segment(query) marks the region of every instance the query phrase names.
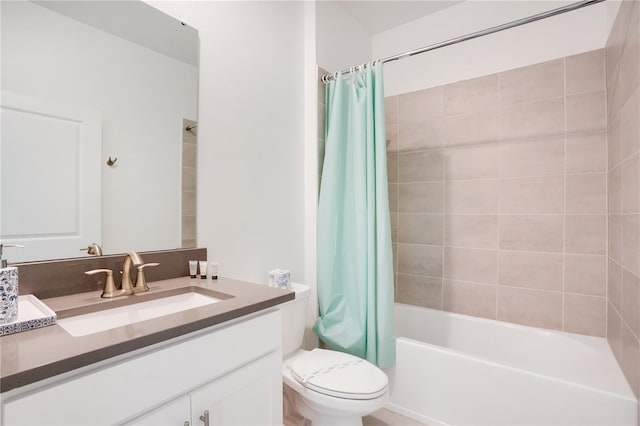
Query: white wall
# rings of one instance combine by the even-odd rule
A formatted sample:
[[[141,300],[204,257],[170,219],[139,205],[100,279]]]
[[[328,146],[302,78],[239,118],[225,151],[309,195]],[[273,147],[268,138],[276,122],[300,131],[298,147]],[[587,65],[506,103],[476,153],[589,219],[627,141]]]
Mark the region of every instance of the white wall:
[[[330,72],[334,72],[367,62],[371,60],[371,36],[365,28],[334,1],[316,1],[316,34],[317,64]]]
[[[604,47],[610,27],[606,2],[501,32],[398,61],[387,63],[385,67],[385,92],[387,96],[445,84],[511,69]],[[464,2],[431,15],[375,35],[373,39],[373,57],[381,58],[401,53],[525,17],[569,3],[565,1],[490,1],[472,0]]]
[[[153,6],[198,29],[200,41],[200,71],[198,147],[198,245],[207,248],[209,259],[220,261],[220,275],[266,284],[268,270],[277,267],[291,269],[293,280],[304,281],[304,19],[302,2],[209,2],[147,1]]]
[[[86,25],[29,2],[2,2],[2,89],[40,98],[44,98],[101,111],[103,120],[103,161],[91,167],[101,167],[103,175],[102,241],[98,241],[107,253],[180,247],[181,201],[181,143],[183,118],[196,119],[197,68]],[[109,156],[118,158],[117,167],[110,168],[104,163]]]

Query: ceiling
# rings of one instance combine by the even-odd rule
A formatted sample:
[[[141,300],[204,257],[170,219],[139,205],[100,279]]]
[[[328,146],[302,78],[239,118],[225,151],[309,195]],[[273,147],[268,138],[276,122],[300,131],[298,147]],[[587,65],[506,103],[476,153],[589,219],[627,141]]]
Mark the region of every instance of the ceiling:
[[[372,34],[376,34],[455,5],[463,2],[461,1],[450,0],[442,1],[432,0],[404,1],[374,0],[358,1],[343,0],[334,2],[340,6],[365,28]]]

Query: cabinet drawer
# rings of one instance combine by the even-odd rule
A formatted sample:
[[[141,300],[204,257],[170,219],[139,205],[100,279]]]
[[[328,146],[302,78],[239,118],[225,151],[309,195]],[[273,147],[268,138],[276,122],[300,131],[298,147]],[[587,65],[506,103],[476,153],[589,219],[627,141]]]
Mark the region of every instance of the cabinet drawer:
[[[100,367],[41,389],[32,390],[27,394],[15,396],[3,403],[3,425],[38,424],[59,425],[98,425],[119,423],[187,392],[275,350],[280,355],[280,311],[272,311],[225,327],[206,330],[150,347],[149,351],[110,365]]]

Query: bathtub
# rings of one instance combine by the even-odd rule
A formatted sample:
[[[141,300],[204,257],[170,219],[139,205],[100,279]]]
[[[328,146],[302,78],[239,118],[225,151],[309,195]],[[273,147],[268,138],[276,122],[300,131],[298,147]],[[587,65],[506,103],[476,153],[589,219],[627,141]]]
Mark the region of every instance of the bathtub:
[[[406,305],[396,304],[397,352],[397,365],[387,371],[390,382],[390,399],[387,408],[411,418],[433,425],[637,425],[637,402],[618,365],[605,339],[564,332],[535,328]]]

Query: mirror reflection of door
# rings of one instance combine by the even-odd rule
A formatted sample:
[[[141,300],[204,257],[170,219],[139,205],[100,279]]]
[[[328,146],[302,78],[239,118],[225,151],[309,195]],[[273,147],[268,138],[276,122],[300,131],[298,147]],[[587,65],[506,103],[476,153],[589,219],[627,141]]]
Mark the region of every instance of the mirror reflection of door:
[[[61,257],[78,257],[80,249],[92,242],[101,242],[101,132],[102,120],[100,112],[52,101],[3,91],[1,99],[0,183],[0,241],[25,245],[24,249],[11,251],[10,261],[49,259],[54,252]]]

